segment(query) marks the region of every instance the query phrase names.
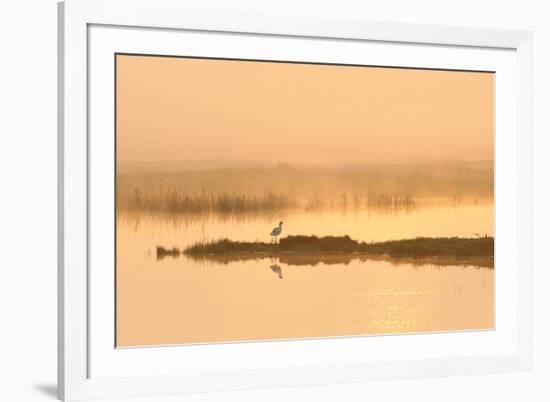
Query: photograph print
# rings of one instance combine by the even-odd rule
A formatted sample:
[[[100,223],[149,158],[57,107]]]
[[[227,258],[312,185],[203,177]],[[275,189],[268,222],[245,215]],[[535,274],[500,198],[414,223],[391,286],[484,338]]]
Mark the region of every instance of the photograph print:
[[[120,348],[131,347],[383,335],[494,329],[494,72],[209,58],[118,54],[115,61],[116,169],[116,234],[115,345]]]

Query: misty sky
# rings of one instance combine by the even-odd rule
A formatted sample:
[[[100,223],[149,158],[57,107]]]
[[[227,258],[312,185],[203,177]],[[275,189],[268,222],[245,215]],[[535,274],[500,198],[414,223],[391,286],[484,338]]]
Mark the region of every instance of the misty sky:
[[[477,73],[361,67],[355,67],[132,56],[117,56],[117,149],[119,161],[193,160],[202,159],[247,160],[295,163],[373,163],[403,161],[493,160],[494,100],[494,75],[490,73]]]

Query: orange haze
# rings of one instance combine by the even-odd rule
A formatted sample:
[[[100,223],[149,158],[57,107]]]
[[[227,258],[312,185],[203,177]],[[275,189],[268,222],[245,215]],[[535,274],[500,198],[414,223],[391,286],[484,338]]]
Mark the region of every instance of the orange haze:
[[[205,159],[277,161],[292,163],[371,163],[400,161],[493,160],[494,74],[388,68],[331,66],[245,61],[233,61],[118,55],[117,60],[117,141],[119,161],[140,161]]]

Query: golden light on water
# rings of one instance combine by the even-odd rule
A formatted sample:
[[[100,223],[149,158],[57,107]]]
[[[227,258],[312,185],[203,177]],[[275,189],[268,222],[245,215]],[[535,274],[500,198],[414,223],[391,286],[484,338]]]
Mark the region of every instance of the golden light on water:
[[[156,260],[154,249],[159,244],[184,248],[199,239],[222,236],[242,240],[267,240],[271,224],[264,220],[244,221],[216,219],[193,221],[165,220],[149,216],[123,216],[119,218],[118,229],[117,312],[117,345],[127,346],[234,341],[240,340],[362,335],[411,332],[440,331],[492,328],[494,324],[493,285],[493,269],[462,266],[417,265],[380,260],[352,261],[347,264],[288,265],[278,260],[264,259],[223,264],[195,261],[184,257]],[[339,212],[288,217],[289,233],[328,232],[332,226],[334,235],[346,228],[356,239],[377,240],[389,230],[398,238],[421,234],[427,236],[443,236],[452,233],[467,236],[471,230],[492,234],[492,206],[431,208],[411,213],[385,214],[361,213],[343,215]],[[280,267],[282,278],[270,268],[275,265]],[[427,217],[431,217],[430,224],[418,225]]]

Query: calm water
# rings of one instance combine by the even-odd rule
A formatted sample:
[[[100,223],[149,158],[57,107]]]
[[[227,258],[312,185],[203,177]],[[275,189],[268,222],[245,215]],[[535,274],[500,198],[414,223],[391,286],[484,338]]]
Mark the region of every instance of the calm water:
[[[349,235],[355,240],[374,241],[422,236],[449,236],[472,237],[475,233],[493,235],[493,206],[479,205],[429,207],[407,211],[379,211],[304,213],[241,217],[140,215],[120,213],[117,222],[117,321],[117,345],[124,346],[234,341],[244,340],[379,334],[492,328],[494,324],[493,283],[493,269],[464,266],[415,265],[378,260],[361,261],[354,260],[347,264],[290,265],[275,259],[262,259],[221,264],[216,262],[196,261],[183,256],[157,260],[155,249],[157,245],[183,248],[197,241],[226,237],[234,240],[269,241],[269,233],[279,220],[284,220],[283,235]]]

